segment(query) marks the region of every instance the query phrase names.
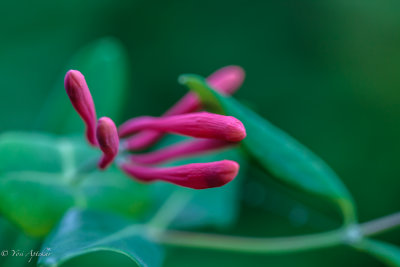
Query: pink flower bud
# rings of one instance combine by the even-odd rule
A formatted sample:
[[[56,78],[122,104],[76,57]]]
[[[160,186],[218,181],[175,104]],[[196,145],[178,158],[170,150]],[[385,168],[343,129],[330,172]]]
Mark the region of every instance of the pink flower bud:
[[[240,167],[236,162],[228,160],[223,160],[221,161],[206,163],[196,163],[173,167],[148,167],[133,165],[125,163],[120,166],[122,170],[132,177],[144,182],[150,182],[158,180],[169,182],[178,185],[195,189],[202,189],[218,187],[222,186],[233,180],[236,176]]]
[[[133,162],[141,164],[156,164],[170,160],[198,154],[207,152],[225,147],[232,145],[232,143],[220,140],[210,139],[200,139],[196,140],[191,140],[178,143],[162,149],[144,154],[131,155],[130,158]]]
[[[232,94],[239,88],[240,88],[243,83],[245,76],[245,72],[241,67],[232,65],[231,66],[227,66],[220,69],[216,71],[207,78],[207,82],[211,87],[220,92],[226,94]]]
[[[244,80],[245,74],[244,70],[238,66],[227,66],[216,71],[210,75],[207,79],[208,84],[218,91],[225,94],[233,94],[236,90],[240,88]],[[193,112],[199,110],[201,106],[200,102],[195,94],[189,92],[167,111],[165,112],[164,116],[170,116],[183,114]]]
[[[163,137],[164,133],[162,132],[151,130],[145,130],[138,133],[131,137],[130,137],[123,141],[122,146],[127,150],[139,150],[144,149],[150,146],[155,143],[161,138]]]
[[[119,145],[119,139],[116,127],[114,123],[109,117],[103,117],[99,119],[96,131],[96,134],[99,146],[103,153],[102,157],[99,162],[98,165],[100,169],[104,169],[108,167],[112,162],[118,153]]]
[[[83,120],[86,126],[86,136],[89,143],[94,146],[97,146],[96,135],[95,133],[96,129],[96,113],[95,108],[91,94],[87,85],[84,77],[79,71],[75,70],[71,70],[66,73],[64,84],[66,91],[68,95],[73,106]]]
[[[237,119],[231,116],[227,116],[205,112],[200,112],[196,113],[192,113],[180,115],[156,118],[154,117],[139,117],[128,121],[119,127],[119,135],[122,137],[129,135],[141,130],[146,130],[148,129],[185,135],[200,138],[209,138],[228,141],[229,142],[237,142],[242,140],[246,135],[245,129],[242,123]]]
[[[220,69],[211,74],[207,79],[209,85],[218,91],[227,94],[232,94],[241,87],[245,77],[245,72],[240,66],[227,66]],[[125,148],[131,150],[136,150],[143,149],[153,144],[163,136],[162,132],[146,130],[128,139],[125,143]],[[190,92],[188,93],[173,106],[169,110],[165,112],[163,116],[170,116],[183,114],[193,112],[199,110],[201,105],[196,95]]]

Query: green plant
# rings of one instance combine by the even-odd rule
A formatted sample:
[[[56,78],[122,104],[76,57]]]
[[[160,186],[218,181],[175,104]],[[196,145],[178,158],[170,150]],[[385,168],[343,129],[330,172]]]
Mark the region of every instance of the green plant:
[[[238,145],[204,155],[179,160],[168,163],[168,167],[182,165],[194,162],[210,162],[228,159],[239,163],[241,167],[239,174],[233,181],[222,187],[198,191],[164,183],[144,184],[133,181],[112,165],[106,172],[96,169],[101,152],[86,145],[80,136],[69,136],[68,132],[75,132],[80,122],[67,101],[65,94],[58,87],[38,119],[38,128],[47,130],[50,134],[27,133],[3,133],[0,138],[0,210],[2,214],[29,235],[44,239],[42,250],[51,249],[50,254],[39,257],[38,264],[42,266],[59,265],[79,256],[98,251],[108,251],[124,255],[140,266],[162,266],[165,245],[229,251],[237,253],[288,253],[344,245],[368,252],[393,266],[400,266],[400,250],[393,245],[371,239],[375,235],[394,228],[400,225],[400,214],[395,214],[365,223],[358,223],[355,205],[351,195],[336,174],[319,158],[292,138],[231,97],[219,93],[210,87],[204,78],[196,75],[184,75],[178,80],[199,97],[204,108],[211,112],[235,117],[245,125],[247,136]],[[224,227],[233,223],[238,215],[238,194],[248,169],[259,168],[282,184],[301,194],[308,195],[334,205],[343,217],[343,222],[338,229],[301,236],[267,238],[259,237],[245,237],[217,234],[206,234],[186,230],[206,226]],[[122,50],[115,41],[107,39],[85,49],[76,56],[73,64],[98,83],[91,85],[97,109],[103,114],[118,120],[119,104],[123,102],[126,85],[125,61]],[[152,151],[182,141],[182,137],[167,136],[153,147]],[[63,137],[56,137],[51,133],[62,133]],[[122,151],[121,156],[126,157],[128,152]]]

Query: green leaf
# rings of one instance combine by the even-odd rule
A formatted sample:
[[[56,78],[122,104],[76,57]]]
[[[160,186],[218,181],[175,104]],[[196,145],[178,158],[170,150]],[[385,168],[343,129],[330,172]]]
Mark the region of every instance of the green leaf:
[[[394,245],[393,245],[383,242],[370,239],[364,239],[358,246],[357,244],[357,248],[374,256],[378,259],[385,263],[389,266],[396,267],[400,267],[400,248]]]
[[[243,122],[247,132],[247,137],[241,142],[243,149],[269,173],[274,177],[285,183],[310,193],[328,198],[338,204],[345,216],[346,223],[352,223],[355,219],[354,205],[350,195],[346,188],[338,177],[330,167],[312,152],[287,134],[270,123],[251,110],[242,105],[232,97],[222,95],[208,86],[204,78],[196,75],[184,75],[180,77],[180,83],[186,85],[198,95],[206,108],[221,113],[233,116]]]
[[[66,133],[83,132],[84,124],[72,106],[64,88],[64,76],[69,69],[76,69],[82,72],[86,80],[94,100],[96,111],[98,116],[107,116],[118,122],[121,116],[122,106],[125,101],[129,78],[129,66],[125,49],[119,41],[115,38],[107,37],[92,43],[78,51],[71,61],[62,72],[53,90],[47,99],[35,123],[35,128],[55,133]]]
[[[51,254],[48,256],[39,257],[38,266],[58,266],[74,258],[98,251],[108,251],[125,255],[139,266],[149,266],[154,267],[161,266],[163,259],[163,252],[161,248],[147,239],[144,227],[132,221],[112,214],[85,210],[72,209],[63,218],[58,226],[46,240],[43,245],[42,250],[50,249]]]
[[[35,250],[40,248],[40,241],[33,238],[27,236],[18,229],[8,221],[1,217],[0,218],[0,250],[1,252],[5,250],[9,251],[13,249],[23,251],[29,251],[33,249]],[[30,265],[25,257],[14,257],[4,256],[0,258],[0,266],[5,267],[16,267],[31,266],[36,263],[36,259],[32,259]]]
[[[0,212],[8,219],[13,222],[29,234],[33,236],[43,236],[47,234],[68,208],[77,206],[103,210],[108,210],[131,216],[139,216],[146,210],[150,203],[150,192],[146,186],[133,181],[117,170],[112,168],[105,172],[94,170],[90,173],[78,172],[78,167],[89,163],[94,164],[100,155],[98,151],[91,149],[85,142],[71,139],[58,138],[40,134],[9,133],[0,135]],[[82,183],[76,184],[78,179],[82,179]]]

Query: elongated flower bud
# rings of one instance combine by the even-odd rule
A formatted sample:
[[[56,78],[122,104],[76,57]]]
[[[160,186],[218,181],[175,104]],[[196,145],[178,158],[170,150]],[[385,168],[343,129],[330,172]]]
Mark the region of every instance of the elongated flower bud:
[[[86,136],[89,143],[94,146],[97,146],[96,135],[96,115],[95,108],[92,97],[84,77],[79,71],[75,70],[71,70],[66,73],[64,84],[66,91],[68,95],[73,106],[80,116],[84,122],[86,126]]]
[[[245,77],[245,72],[240,66],[226,66],[212,73],[207,79],[209,85],[218,91],[227,94],[232,94],[241,87]],[[162,132],[147,130],[127,139],[124,145],[127,150],[136,150],[143,149],[153,144],[163,136]],[[193,112],[199,110],[200,106],[200,102],[194,93],[189,92],[167,111],[165,112],[163,116],[170,116],[183,114]]]
[[[232,143],[220,140],[212,139],[201,139],[197,140],[193,140],[181,142],[177,144],[172,145],[165,148],[144,154],[131,155],[130,158],[133,162],[141,164],[155,164],[187,156],[195,155],[207,152],[225,147],[232,145]]]
[[[244,80],[245,74],[244,70],[238,66],[227,66],[216,71],[210,75],[207,79],[207,81],[211,87],[220,92],[226,94],[233,94],[236,90],[240,88]],[[198,110],[202,106],[196,94],[189,92],[167,111],[164,114],[164,116],[170,116],[183,114],[193,112]]]
[[[96,134],[99,146],[103,153],[98,165],[100,169],[104,169],[108,167],[112,162],[118,153],[119,145],[119,139],[116,127],[114,123],[109,117],[103,117],[99,119],[97,126]]]
[[[172,183],[178,185],[195,189],[202,189],[218,187],[222,186],[233,180],[236,176],[240,167],[236,162],[228,160],[223,160],[221,161],[206,163],[196,163],[173,167],[155,168],[157,167],[146,167],[128,164],[126,163],[121,165],[122,170],[132,177],[144,182],[149,182],[158,180]]]
[[[127,150],[139,150],[144,149],[150,146],[155,143],[161,138],[163,137],[164,133],[162,132],[151,130],[145,130],[138,133],[131,137],[130,137],[123,141],[122,146]]]
[[[180,115],[156,118],[154,117],[140,117],[130,120],[119,127],[119,135],[123,137],[141,130],[145,130],[148,129],[185,135],[200,138],[209,138],[223,140],[231,142],[237,142],[242,140],[246,135],[245,129],[242,123],[234,117],[221,115],[205,112],[200,112],[196,113],[192,113]]]

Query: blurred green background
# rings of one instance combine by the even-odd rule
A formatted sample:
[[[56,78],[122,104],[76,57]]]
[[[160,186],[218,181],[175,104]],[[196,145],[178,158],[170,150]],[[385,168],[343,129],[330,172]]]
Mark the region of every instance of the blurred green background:
[[[123,113],[119,121],[140,115],[159,115],[187,91],[177,83],[178,74],[195,73],[206,75],[223,66],[233,64],[242,66],[247,71],[247,78],[237,97],[316,152],[339,174],[352,193],[357,203],[361,222],[400,210],[400,166],[399,161],[400,137],[400,1],[297,1],[293,0],[271,1],[176,1],[114,1],[109,0],[29,1],[0,1],[0,131],[19,130],[35,130],[34,121],[72,56],[82,47],[102,37],[112,36],[120,40],[125,47],[129,58],[130,95],[121,106]],[[167,266],[212,266],[322,266],[382,266],[369,256],[344,247],[313,252],[274,256],[251,255],[177,249],[170,249],[166,261]],[[242,212],[239,222],[231,232],[240,234],[278,236],[319,228],[307,223],[309,217],[300,204],[285,211],[278,196],[266,187],[260,187],[256,178],[243,188]],[[400,231],[384,235],[384,239],[400,245]],[[291,216],[302,219],[290,220]]]

